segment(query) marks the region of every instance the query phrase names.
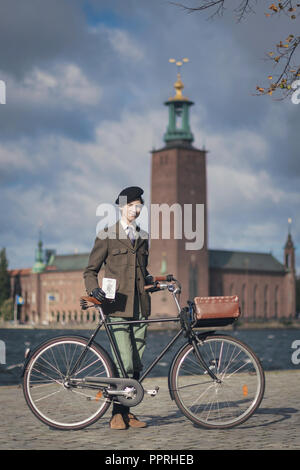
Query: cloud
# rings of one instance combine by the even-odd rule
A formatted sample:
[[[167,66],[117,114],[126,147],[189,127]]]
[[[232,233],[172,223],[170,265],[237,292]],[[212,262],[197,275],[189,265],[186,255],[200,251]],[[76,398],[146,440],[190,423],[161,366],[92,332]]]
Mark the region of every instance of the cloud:
[[[297,216],[300,203],[299,186],[293,184],[291,179],[283,177],[281,172],[272,165],[274,161],[274,139],[278,132],[278,139],[285,138],[289,131],[285,126],[281,128],[279,116],[273,115],[269,133],[262,129],[257,129],[252,131],[244,129],[236,129],[212,132],[206,130],[205,125],[206,114],[202,114],[201,118],[193,120],[193,130],[197,138],[197,147],[201,148],[200,142],[205,138],[205,146],[209,151],[207,155],[207,192],[208,214],[208,244],[210,248],[247,250],[254,251],[271,251],[281,262],[283,258],[283,247],[287,234],[288,218],[292,216],[294,242],[296,246],[300,229],[300,221]],[[286,155],[283,158],[286,163]]]
[[[128,31],[115,28],[108,28],[104,26],[101,26],[93,30],[94,33],[99,31],[107,36],[109,42],[112,47],[112,49],[116,52],[118,57],[125,61],[129,59],[135,62],[136,61],[138,62],[144,58],[144,52],[141,46],[131,35]]]
[[[31,138],[34,143],[35,135],[42,132],[48,134],[56,133],[75,136],[79,139],[88,136],[90,137],[93,132],[90,119],[90,114],[97,113],[103,97],[103,87],[85,74],[83,70],[77,65],[72,63],[56,63],[47,68],[35,67],[26,73],[21,80],[17,80],[14,76],[3,73],[1,75],[5,81],[7,90],[7,103],[0,116],[1,133],[2,140],[15,142],[23,137]]]
[[[102,91],[99,85],[90,81],[76,64],[57,64],[52,71],[35,68],[27,75],[24,78],[23,82],[18,86],[15,85],[12,90],[14,99],[31,105],[36,104],[39,106],[54,106],[63,109],[70,106],[75,107],[79,105],[95,106],[99,104],[102,95]]]
[[[3,222],[1,226],[1,234],[3,242],[11,246],[11,241],[26,234],[36,235],[40,223],[43,223],[43,237],[46,244],[58,245],[60,250],[84,245],[88,251],[98,220],[96,213],[97,206],[102,203],[113,203],[122,188],[131,185],[141,185],[145,190],[145,201],[149,202],[150,151],[154,143],[159,140],[161,127],[164,117],[162,112],[153,110],[147,114],[135,114],[123,113],[118,122],[105,121],[97,127],[94,141],[81,142],[60,136],[42,136],[33,143],[27,138],[14,144],[2,145],[0,149],[0,171],[6,170],[6,176],[0,190],[0,198],[6,203],[1,208],[0,216]],[[11,248],[11,264],[18,267],[19,261]]]
[[[78,107],[82,105],[87,106],[97,106],[101,100],[103,91],[99,84],[91,81],[76,64],[68,63],[60,63],[48,68],[34,67],[30,72],[26,73],[21,81],[17,81],[13,76],[1,72],[8,90],[8,106],[30,109],[36,107],[42,111],[45,108],[54,108],[61,111],[70,108]]]
[[[0,31],[0,54],[1,58],[0,69],[20,79],[39,63],[42,67],[50,62],[69,55],[76,51],[85,38],[85,23],[79,1],[75,0],[71,2],[67,0],[27,0],[23,2],[16,0],[1,0]]]
[[[287,231],[286,218],[292,216],[295,244],[299,244],[300,227],[298,222],[300,161],[298,155],[299,107],[289,102],[275,102],[269,97],[255,97],[251,95],[260,77],[268,76],[270,66],[261,59],[266,50],[285,32],[278,21],[267,22],[257,13],[238,26],[230,15],[210,22],[198,14],[187,15],[181,9],[160,0],[145,2],[133,0],[106,3],[76,0],[29,1],[3,0],[0,22],[0,79],[7,81],[7,105],[0,105],[0,159],[2,219],[1,243],[12,251],[11,261],[17,268],[28,259],[20,248],[20,238],[26,247],[35,246],[38,223],[42,220],[45,242],[52,244],[61,252],[77,247],[88,250],[97,219],[94,212],[101,201],[114,200],[121,187],[139,182],[149,197],[151,149],[163,147],[163,135],[167,126],[167,108],[162,104],[172,93],[177,69],[167,61],[171,57],[189,57],[190,61],[182,70],[184,94],[196,103],[191,109],[191,125],[196,147],[208,148],[207,161],[210,247],[263,249],[271,244],[281,246]],[[91,14],[86,13],[86,5],[94,5]]]
[[[59,247],[60,251],[71,251],[76,245],[88,252],[98,221],[96,214],[97,206],[102,203],[113,203],[121,188],[138,184],[144,188],[146,204],[150,202],[150,179],[151,149],[160,145],[162,129],[165,123],[165,113],[163,108],[139,114],[123,112],[118,121],[103,121],[97,125],[94,141],[80,142],[60,136],[42,137],[33,146],[28,140],[2,149],[1,160],[6,168],[10,153],[13,157],[10,167],[12,175],[19,176],[15,189],[9,184],[1,192],[1,199],[7,201],[11,213],[2,212],[1,218],[6,222],[3,227],[7,241],[17,219],[19,233],[33,233],[42,221],[45,244]],[[230,134],[216,134],[208,136],[212,157],[208,154],[207,159],[209,230],[209,247],[256,249],[257,240],[266,237],[261,246],[270,242],[270,230],[283,241],[284,231],[278,227],[276,211],[281,211],[291,198],[297,199],[297,193],[290,195],[275,186],[269,174],[264,170],[257,172],[255,168],[255,158],[260,155],[266,160],[270,148],[261,136],[244,130]],[[249,165],[252,156],[253,166]],[[19,261],[11,259],[16,265]],[[194,128],[197,135],[201,132]]]

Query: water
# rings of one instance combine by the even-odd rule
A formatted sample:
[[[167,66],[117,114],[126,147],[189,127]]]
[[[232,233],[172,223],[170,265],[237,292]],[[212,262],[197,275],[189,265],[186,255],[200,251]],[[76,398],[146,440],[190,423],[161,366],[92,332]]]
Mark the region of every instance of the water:
[[[297,365],[292,363],[292,354],[296,351],[292,347],[292,343],[296,340],[300,341],[300,329],[255,329],[251,330],[245,330],[227,331],[227,333],[243,341],[251,347],[256,353],[260,359],[265,370],[300,369],[300,364]],[[0,364],[0,385],[15,385],[20,383],[20,376],[24,359],[24,352],[27,347],[33,348],[43,341],[52,337],[68,334],[72,335],[77,334],[87,337],[91,334],[91,330],[76,330],[18,329],[0,329],[0,337],[1,345],[5,344],[5,352],[6,364]],[[154,358],[177,332],[165,330],[163,331],[148,331],[147,346],[144,355],[144,366],[149,365]],[[175,353],[184,342],[186,342],[185,338],[180,337],[170,350],[160,361],[151,372],[149,376],[167,376],[169,370],[170,362]],[[104,331],[100,331],[95,340],[110,353],[110,347],[106,338]],[[0,355],[2,363],[3,361],[3,347]],[[296,356],[300,359],[300,353]]]

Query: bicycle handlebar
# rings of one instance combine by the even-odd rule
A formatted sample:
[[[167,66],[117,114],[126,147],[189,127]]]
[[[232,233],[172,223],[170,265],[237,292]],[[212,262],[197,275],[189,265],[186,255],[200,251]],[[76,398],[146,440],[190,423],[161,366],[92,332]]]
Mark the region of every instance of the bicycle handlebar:
[[[153,276],[154,283],[149,285],[144,286],[144,290],[148,292],[157,292],[166,289],[170,286],[172,282],[176,283],[180,294],[181,288],[180,283],[174,278],[172,274],[167,275]],[[98,301],[97,299],[91,296],[80,296],[80,307],[84,310],[93,306],[88,307],[88,302],[90,302],[94,305],[101,305],[103,302]]]
[[[161,290],[161,287],[159,282],[155,282],[155,283],[150,285],[144,286],[144,290],[146,291],[153,292]]]
[[[167,274],[169,275],[161,276],[153,276],[153,280],[154,282],[159,281],[165,281],[170,282],[174,279],[172,274]]]
[[[153,293],[151,292],[156,292],[161,290],[166,289],[170,286],[172,281],[176,283],[176,284],[179,289],[179,293],[181,290],[181,286],[179,282],[174,278],[172,274],[167,274],[169,275],[161,276],[153,276],[154,283],[153,284],[144,286],[144,290]],[[161,282],[165,280],[165,283]]]

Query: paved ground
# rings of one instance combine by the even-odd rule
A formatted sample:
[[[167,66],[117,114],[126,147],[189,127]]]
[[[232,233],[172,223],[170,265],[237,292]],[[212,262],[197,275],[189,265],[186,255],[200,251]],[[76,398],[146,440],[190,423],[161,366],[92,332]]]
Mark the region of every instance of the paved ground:
[[[266,388],[265,395],[259,410],[244,424],[230,430],[207,430],[196,427],[180,413],[176,405],[169,397],[166,378],[144,380],[144,387],[153,388],[157,384],[161,389],[156,397],[146,396],[143,402],[133,411],[150,425],[146,428],[138,430],[132,428],[122,431],[111,430],[108,426],[110,411],[100,421],[82,431],[62,431],[52,430],[38,421],[28,408],[24,400],[22,389],[16,386],[8,386],[0,387],[1,418],[0,441],[0,449],[32,449],[39,450],[52,449],[75,450],[168,450],[247,449],[300,449],[300,370],[270,372],[266,373]]]

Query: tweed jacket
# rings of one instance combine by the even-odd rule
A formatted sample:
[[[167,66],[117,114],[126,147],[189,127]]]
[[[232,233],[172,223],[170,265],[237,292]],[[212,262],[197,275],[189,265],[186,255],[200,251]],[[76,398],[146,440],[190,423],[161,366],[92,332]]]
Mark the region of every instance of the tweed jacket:
[[[104,312],[112,316],[125,317],[133,317],[135,286],[136,283],[143,315],[147,318],[150,314],[151,304],[149,293],[144,291],[145,281],[145,277],[149,274],[147,268],[149,251],[148,234],[137,226],[136,228],[138,236],[135,241],[135,245],[133,247],[125,231],[119,221],[117,223],[103,230],[98,233],[89,257],[88,265],[84,271],[83,276],[88,296],[94,288],[99,287],[98,280],[98,274],[104,262],[105,270],[104,277],[116,279],[116,294],[114,302],[105,301],[103,305]]]

